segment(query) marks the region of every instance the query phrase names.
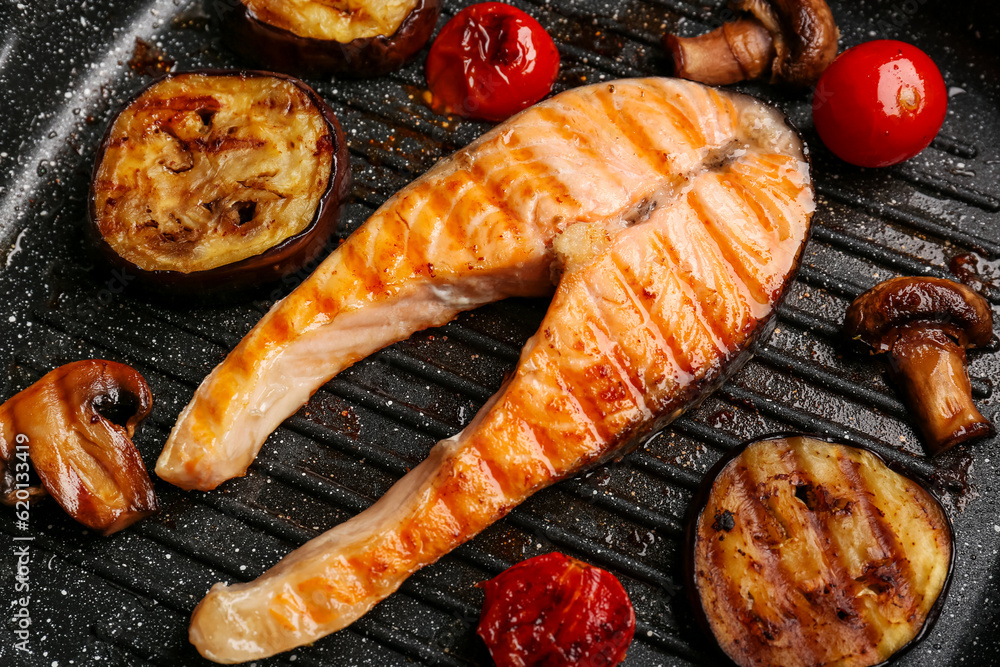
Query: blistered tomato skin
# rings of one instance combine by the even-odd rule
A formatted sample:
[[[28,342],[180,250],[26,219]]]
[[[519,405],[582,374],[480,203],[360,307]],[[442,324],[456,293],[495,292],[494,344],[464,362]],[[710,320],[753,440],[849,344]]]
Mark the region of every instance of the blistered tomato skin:
[[[559,68],[559,54],[552,39],[541,25],[529,15],[509,5],[491,2],[473,5],[459,12],[442,30],[430,49],[426,67],[426,76],[432,99],[431,104],[435,112],[491,121],[501,121],[542,99],[550,92]]]
[[[561,667],[611,667],[622,662],[634,634],[635,618],[633,607],[621,583],[610,573],[559,553],[550,553],[519,563],[482,585],[486,596],[477,632],[483,638],[497,667]]]
[[[822,75],[813,98],[813,117],[815,126],[825,145],[842,160],[863,167],[882,167],[897,164],[915,156],[930,144],[942,125],[947,110],[947,90],[938,68],[923,51],[907,43],[891,40],[876,40],[851,48],[840,55]]]

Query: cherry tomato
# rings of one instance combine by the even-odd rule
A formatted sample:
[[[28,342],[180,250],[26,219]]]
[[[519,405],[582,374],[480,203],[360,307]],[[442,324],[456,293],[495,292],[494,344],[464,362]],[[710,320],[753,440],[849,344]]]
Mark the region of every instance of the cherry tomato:
[[[549,93],[559,68],[559,54],[551,37],[535,19],[518,9],[503,3],[489,2],[470,6],[460,12],[446,24],[431,47],[426,66],[426,77],[432,97],[431,105],[436,112],[494,121],[500,121],[540,100]]]
[[[493,579],[481,585],[485,590],[486,596],[477,632],[482,637],[498,667],[611,667],[621,662],[634,635],[635,619],[633,607],[621,583],[611,573],[559,553],[551,553],[532,558],[509,568]]]
[[[813,117],[816,129],[826,146],[841,159],[859,166],[878,167],[893,165],[913,157],[929,145],[940,129],[946,113],[947,93],[944,82],[936,65],[923,51],[907,43],[891,40],[875,40],[849,49],[837,57],[820,78],[813,98]]]

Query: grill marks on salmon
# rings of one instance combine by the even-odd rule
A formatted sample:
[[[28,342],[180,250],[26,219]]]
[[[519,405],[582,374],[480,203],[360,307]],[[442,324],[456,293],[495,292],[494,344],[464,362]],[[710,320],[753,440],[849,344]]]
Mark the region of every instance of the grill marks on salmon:
[[[579,223],[623,224],[642,201],[664,205],[686,190],[692,198],[691,180],[709,164],[734,159],[724,178],[763,199],[760,217],[785,230],[783,240],[795,231],[789,222],[801,208],[802,178],[796,139],[785,129],[775,129],[776,117],[753,100],[685,82],[647,78],[575,89],[527,110],[439,164],[389,200],[290,296],[277,304],[206,379],[180,417],[157,464],[157,475],[183,488],[206,490],[245,472],[269,434],[325,382],[356,361],[421,329],[444,324],[461,311],[510,296],[539,296],[551,293],[552,239],[562,231]],[[728,296],[744,288],[724,271],[696,289],[719,294],[712,315],[725,331],[752,312]],[[691,238],[682,231],[670,234],[661,243],[690,264],[718,243],[708,229]],[[752,219],[740,231],[767,245]],[[766,185],[769,195],[760,194],[758,182]],[[693,224],[698,219],[694,211],[686,210]],[[707,190],[703,198],[719,198]],[[783,275],[770,288],[781,286]]]
[[[697,402],[741,365],[763,333],[799,261],[813,208],[812,189],[801,145],[778,112],[746,97],[669,79],[644,79],[574,89],[542,103],[498,127],[396,195],[335,252],[310,279],[272,310],[204,384],[181,416],[156,471],[187,487],[209,488],[246,468],[266,434],[325,380],[361,356],[422,327],[443,323],[460,310],[507,295],[549,293],[551,273],[559,283],[538,333],[527,342],[514,374],[462,432],[440,444],[371,508],[294,551],[254,583],[214,587],[194,613],[189,637],[203,655],[223,663],[259,658],[316,640],[353,622],[399,586],[407,576],[470,539],[535,491],[626,450]]]

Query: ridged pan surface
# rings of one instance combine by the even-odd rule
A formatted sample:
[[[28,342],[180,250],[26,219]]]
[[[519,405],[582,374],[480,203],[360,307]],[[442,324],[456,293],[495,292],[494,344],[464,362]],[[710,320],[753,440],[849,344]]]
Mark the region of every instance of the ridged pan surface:
[[[866,171],[839,163],[820,143],[812,127],[808,94],[755,84],[736,87],[779,105],[800,129],[811,150],[819,205],[799,276],[781,310],[775,332],[753,361],[698,408],[624,458],[539,493],[479,537],[408,580],[399,591],[345,631],[257,665],[490,665],[485,649],[474,633],[483,594],[475,584],[526,558],[556,549],[608,569],[621,579],[637,610],[637,631],[626,666],[717,664],[708,640],[696,629],[682,588],[683,528],[689,502],[704,473],[729,450],[747,439],[779,431],[809,431],[870,447],[911,475],[934,477],[955,526],[956,572],[938,625],[896,665],[996,664],[1000,646],[1000,439],[963,447],[943,460],[927,460],[907,412],[877,366],[846,348],[838,332],[845,307],[860,292],[894,275],[953,276],[973,260],[986,297],[1000,305],[1000,194],[1000,10],[986,1],[957,4],[914,2],[831,2],[846,47],[875,38],[901,39],[921,46],[939,65],[949,88],[949,115],[934,145],[906,165]],[[268,440],[247,475],[208,493],[186,492],[155,479],[163,511],[108,539],[84,531],[52,503],[33,506],[26,526],[0,510],[0,606],[9,611],[0,627],[0,665],[196,665],[205,664],[186,640],[189,614],[213,583],[252,580],[295,547],[369,506],[425,455],[433,443],[460,430],[498,387],[545,312],[546,300],[511,300],[476,310],[439,329],[426,331],[360,362],[327,384]],[[152,387],[156,406],[135,441],[150,470],[176,417],[201,381],[275,301],[305,276],[244,300],[221,305],[164,303],[129,288],[130,276],[111,270],[87,250],[84,231],[90,170],[101,135],[120,103],[150,80],[148,72],[172,62],[177,69],[245,65],[221,44],[211,5],[175,0],[0,3],[0,358],[5,363],[0,399],[14,394],[57,365],[84,358],[107,358],[137,367]],[[306,79],[334,109],[345,129],[355,181],[341,237],[353,230],[398,189],[489,128],[486,124],[438,117],[422,104],[423,56],[400,72],[369,80]],[[562,63],[556,90],[616,78],[669,73],[660,38],[667,29],[693,35],[716,25],[725,7],[681,0],[531,1],[513,3],[537,17],[558,42]],[[998,417],[992,379],[1000,376],[1000,358],[989,352],[971,356],[974,393],[986,417]],[[13,613],[23,605],[32,623],[22,652]],[[446,1],[439,26],[469,2]],[[146,44],[166,60],[134,58]]]

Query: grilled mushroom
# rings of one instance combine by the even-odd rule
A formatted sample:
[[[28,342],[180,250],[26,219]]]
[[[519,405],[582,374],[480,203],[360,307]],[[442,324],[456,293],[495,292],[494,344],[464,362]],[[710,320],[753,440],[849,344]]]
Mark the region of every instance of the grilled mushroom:
[[[801,86],[814,85],[822,73],[837,55],[839,32],[830,9],[825,0],[734,0],[731,4],[732,10],[746,13],[745,17],[724,24],[715,30],[696,37],[686,38],[671,34],[665,36],[665,45],[673,58],[676,76],[708,84],[723,85],[763,77],[770,69],[771,81]]]
[[[877,456],[865,450],[803,437],[784,437],[750,443],[724,459],[706,476],[706,483],[695,497],[686,553],[686,572],[696,619],[715,637],[720,648],[740,667],[767,665],[866,667],[883,663],[927,632],[940,611],[953,563],[953,536],[948,520],[939,502],[919,484],[890,470]]]
[[[158,502],[145,466],[131,439],[137,425],[151,412],[152,398],[148,385],[138,372],[126,365],[104,360],[87,360],[67,364],[48,373],[33,385],[12,397],[0,407],[0,498],[8,505],[47,493],[77,521],[107,536],[158,510]],[[42,485],[29,483],[29,471],[26,458],[30,461]]]
[[[993,426],[978,410],[972,400],[971,386],[966,367],[966,349],[988,344],[992,337],[992,313],[985,299],[967,286],[946,279],[901,277],[880,283],[854,300],[847,311],[844,323],[845,333],[869,346],[874,354],[888,354],[890,375],[900,388],[933,454],[940,453],[963,441],[990,435],[994,432]]]

